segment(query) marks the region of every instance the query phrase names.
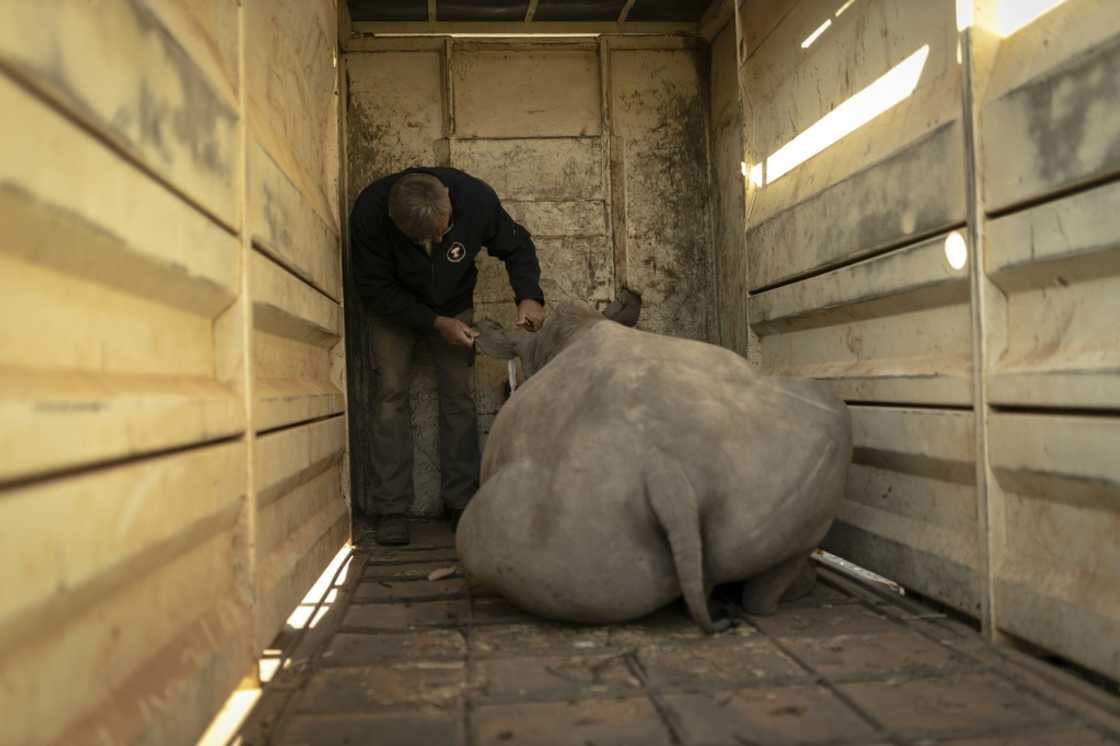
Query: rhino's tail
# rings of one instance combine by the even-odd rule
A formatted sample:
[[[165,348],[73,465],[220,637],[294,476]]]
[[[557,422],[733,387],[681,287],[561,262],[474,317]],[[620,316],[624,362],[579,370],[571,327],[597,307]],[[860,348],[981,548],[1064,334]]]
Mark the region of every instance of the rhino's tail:
[[[714,633],[722,631],[730,625],[729,620],[713,621],[708,604],[708,589],[705,583],[698,496],[680,467],[662,462],[646,479],[646,495],[651,508],[668,539],[681,591],[693,620],[706,631]]]

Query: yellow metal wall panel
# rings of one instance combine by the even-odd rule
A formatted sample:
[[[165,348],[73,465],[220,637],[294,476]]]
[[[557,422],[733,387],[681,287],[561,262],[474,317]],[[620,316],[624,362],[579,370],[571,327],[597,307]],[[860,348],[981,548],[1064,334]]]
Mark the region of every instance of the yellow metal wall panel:
[[[847,494],[837,523],[822,545],[841,556],[858,557],[859,563],[912,589],[916,589],[974,615],[979,613],[978,561],[976,515],[974,416],[970,411],[853,406],[853,463],[849,472]]]
[[[984,318],[988,348],[983,379],[992,409],[985,434],[989,456],[988,508],[991,599],[990,626],[1027,640],[1090,669],[1116,678],[1120,672],[1120,656],[1112,642],[1120,633],[1120,611],[1115,594],[1120,559],[1115,550],[1119,482],[1115,454],[1120,428],[1120,330],[1120,226],[1116,218],[1120,164],[1120,21],[1113,4],[1094,0],[1069,0],[999,42],[990,65],[990,80],[979,103],[980,187],[985,214],[984,279],[993,287]]]
[[[346,446],[346,432],[344,418],[334,417],[262,436],[257,440],[255,454],[257,468],[262,476],[258,480],[258,501],[262,507],[269,504],[312,477],[337,465]]]
[[[831,4],[799,3],[749,57],[740,72],[744,96],[744,135],[748,165],[759,169],[757,179],[766,186],[754,192],[748,208],[747,243],[750,288],[768,287],[826,267],[909,242],[965,221],[963,139],[960,117],[960,72],[956,57],[955,5],[948,0],[912,5],[886,0],[855,3],[838,18]],[[791,171],[779,175],[775,157],[782,151],[802,153]],[[826,20],[831,24],[806,48],[801,47]],[[872,119],[877,101],[898,101]]]
[[[482,179],[496,191],[500,198],[518,201],[551,201],[600,200],[604,198],[603,186],[601,138],[528,138],[484,139],[457,141],[452,144],[451,165]]]
[[[817,0],[797,3],[753,54],[743,69],[743,87],[750,99],[750,115],[763,125],[750,136],[749,147],[768,156],[855,94],[876,81],[903,60],[928,44],[929,55],[921,71],[919,86],[928,85],[947,74],[957,75],[955,9],[954,0],[932,0],[916,4],[891,0],[859,0],[838,18],[835,13],[841,3]],[[959,115],[959,100],[948,99],[930,103],[934,115]],[[805,48],[806,40],[827,21],[831,24]],[[865,160],[875,160],[873,151],[865,154]],[[916,121],[908,123],[914,129],[921,125]]]
[[[253,295],[255,324],[262,329],[308,343],[331,342],[341,336],[342,320],[339,305],[264,255],[254,252],[251,256],[249,268]]]
[[[539,136],[587,136],[601,134],[601,123],[598,57],[596,47],[547,49],[495,48],[491,45],[456,44],[453,60],[453,84],[456,136],[462,138],[521,138]]]
[[[233,302],[240,281],[236,239],[218,224],[186,204],[138,168],[123,160],[114,150],[7,77],[0,80],[0,107],[5,113],[0,129],[5,143],[5,157],[0,163],[0,209],[6,231],[0,249],[4,252],[195,313],[213,317]],[[43,167],[51,163],[65,163],[65,169]]]
[[[339,549],[339,542],[333,542],[333,550],[319,545],[327,539],[337,535],[339,522],[345,527],[348,517],[348,507],[341,495],[341,472],[347,441],[346,418],[338,416],[260,436],[255,443],[255,473],[259,475],[258,492],[259,525],[257,543],[259,575],[257,592],[262,604],[258,621],[258,641],[262,646],[269,642],[321,571],[324,562],[308,561],[306,555],[327,552],[327,560]]]
[[[806,6],[805,12],[819,18],[823,18],[833,4],[827,0],[807,0],[791,3],[787,0],[736,0],[738,6],[737,15],[740,27],[739,34],[744,52],[741,56],[742,60],[757,51],[762,44],[774,31],[787,15]]]
[[[1003,353],[988,367],[990,401],[1004,405],[1120,409],[1120,223],[1115,214],[1120,198],[1120,183],[1112,183],[990,221],[988,228],[987,272],[1006,297],[1007,323]]]
[[[311,209],[298,188],[280,169],[270,155],[260,144],[256,143],[250,149],[249,173],[253,186],[249,196],[249,226],[254,244],[261,250],[280,261],[294,273],[326,295],[337,301],[342,301],[341,263],[338,251],[339,235],[336,228]]]
[[[571,236],[604,236],[609,235],[604,201],[573,201],[563,202],[535,201],[519,201],[512,199],[503,202],[503,206],[514,219],[521,224],[536,238],[547,238]]]
[[[251,354],[253,401],[255,508],[253,535],[256,645],[265,646],[283,627],[284,621],[346,537],[348,510],[342,475],[346,442],[345,400],[337,374],[344,326],[340,244],[338,89],[335,4],[329,0],[256,0],[246,4],[246,93],[250,144],[247,168],[248,234],[254,248],[249,253],[249,295],[252,303]]]
[[[915,4],[885,0],[863,0],[850,4],[806,1],[780,6],[774,3],[739,5],[739,82],[742,92],[745,175],[745,249],[739,262],[746,291],[736,292],[729,278],[720,303],[722,315],[744,303],[750,333],[739,335],[766,372],[824,380],[852,407],[855,448],[846,501],[825,547],[967,613],[979,613],[981,559],[976,518],[976,473],[971,293],[967,265],[951,266],[946,252],[947,238],[967,221],[965,143],[954,3],[949,0]]]
[[[1113,678],[1120,678],[1120,651],[1114,642],[1120,638],[1120,601],[1115,590],[1120,582],[1120,547],[1115,539],[1120,529],[1120,465],[1115,446],[1120,438],[1120,418],[1090,416],[998,413],[990,421],[990,460],[995,479],[1004,496],[992,567],[999,625],[1006,630],[1037,643]]]
[[[349,84],[347,161],[350,205],[369,183],[379,178],[411,166],[426,165],[448,165],[444,125],[443,55],[439,50],[354,53],[345,56]]]
[[[949,405],[967,404],[971,401],[969,292],[966,270],[954,270],[947,262],[944,249],[946,237],[942,236],[808,279],[750,296],[750,320],[760,343],[763,368],[777,374],[821,378],[833,384],[837,394],[851,401],[897,402]]]
[[[587,303],[610,300],[611,281],[610,252],[609,240],[605,236],[595,237],[571,236],[567,237],[539,237],[534,239],[542,272],[541,285],[548,303],[567,301]],[[496,259],[485,257],[479,261],[480,275],[475,297],[477,303],[509,302],[512,306],[514,299],[505,265]]]
[[[259,142],[302,196],[304,212],[310,212],[338,234],[338,102],[336,94],[337,64],[337,20],[334,0],[248,0],[245,4],[246,88],[251,139]],[[251,201],[270,185],[267,174],[254,174],[251,161],[249,193]],[[289,220],[312,220],[314,216],[296,213]],[[316,246],[294,246],[297,252],[311,252]],[[253,225],[253,234],[266,235],[259,225]]]
[[[1,306],[7,322],[0,333],[0,405],[5,413],[0,428],[0,480],[230,435],[242,428],[244,416],[233,391],[216,378],[213,320],[235,300],[240,278],[237,239],[9,79],[0,78],[0,105],[6,113],[0,131],[8,147],[0,165],[0,218],[7,229],[0,245]],[[66,170],[43,168],[43,162],[66,162]]]
[[[140,0],[114,0],[93,4],[79,0],[54,0],[50,9],[39,3],[10,3],[5,9],[5,21],[0,28],[0,65],[31,83],[34,88],[59,103],[71,115],[87,123],[229,226],[239,224],[237,195],[240,152],[236,90],[221,71],[222,58],[211,51],[221,42],[193,44],[190,53],[181,43],[182,30],[164,23],[187,18],[181,13],[156,14]],[[223,37],[225,55],[230,54],[229,39]],[[222,11],[230,13],[233,5],[230,1]],[[199,33],[196,24],[187,24],[192,32]]]
[[[342,309],[338,304],[264,255],[254,252],[251,256],[250,274],[252,283],[254,330],[253,341],[256,404],[254,412],[254,426],[260,431],[340,412],[344,409],[344,396],[331,379],[332,351],[342,343]]]
[[[878,127],[857,132],[815,158],[815,169],[805,170],[805,166],[758,191],[748,207],[747,251],[750,289],[756,290],[784,283],[819,270],[872,254],[963,223],[965,219],[963,149],[960,123],[949,122],[874,162],[862,161],[863,152],[874,142],[892,138],[904,125],[899,121],[919,116],[904,104],[882,116]],[[816,189],[816,167],[824,174],[859,169],[823,189]],[[944,90],[931,98],[942,98]]]
[[[224,645],[236,640],[236,625],[248,623],[247,606],[235,589],[231,535],[244,501],[246,482],[244,445],[235,442],[62,479],[54,479],[6,492],[0,502],[0,528],[6,561],[0,563],[5,591],[0,616],[0,678],[5,692],[6,716],[3,743],[50,743],[70,724],[97,715],[99,707],[118,706],[119,690],[158,657],[162,671],[146,677],[147,696],[154,696],[173,679],[186,651],[169,645],[218,604],[225,607],[231,629],[215,629],[210,649],[194,651],[201,657],[230,654]],[[214,680],[231,687],[249,661],[240,650],[233,660],[233,676]],[[141,729],[161,727],[155,712],[130,725],[135,739]]]
[[[262,649],[268,646],[293,612],[293,600],[297,603],[303,599],[312,585],[345,544],[350,536],[350,516],[346,504],[335,501],[317,508],[313,518],[300,526],[263,566],[260,572],[261,597],[258,606],[258,625],[256,645]],[[309,626],[315,621],[313,617],[304,622]]]
[[[347,537],[345,438],[336,435],[331,470],[289,503],[271,496],[274,514],[258,521],[259,493],[249,461],[257,425],[268,430],[329,415],[343,434],[338,206],[338,154],[334,3],[140,2],[113,0],[97,3],[13,4],[0,31],[0,132],[8,148],[0,165],[0,307],[9,322],[0,335],[0,525],[5,594],[0,605],[0,686],[6,694],[1,743],[102,742],[192,744],[254,661],[261,646]],[[253,561],[261,525],[276,564],[262,569]],[[249,20],[262,23],[264,52],[238,38]],[[239,75],[247,55],[271,61],[251,75],[255,90]],[[318,459],[312,441],[290,461]],[[252,117],[242,112],[241,100],[252,99]],[[265,472],[264,483],[275,492],[277,478]]]
[[[1109,0],[1070,0],[1001,42],[982,110],[982,132],[986,179],[984,187],[988,211],[995,212],[1064,189],[1120,174],[1120,116],[1116,105],[1120,97],[1120,36],[1116,5]]]

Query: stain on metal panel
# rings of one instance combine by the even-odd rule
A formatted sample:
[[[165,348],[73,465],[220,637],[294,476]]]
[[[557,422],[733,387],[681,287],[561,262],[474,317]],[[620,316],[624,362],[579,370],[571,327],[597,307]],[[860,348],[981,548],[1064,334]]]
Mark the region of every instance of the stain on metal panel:
[[[155,170],[228,225],[235,225],[239,115],[231,93],[206,75],[174,35],[145,5],[135,0],[113,0],[97,6],[75,3],[65,13],[43,14],[34,4],[16,4],[7,10],[7,18],[0,31],[0,61],[97,128],[141,162]]]
[[[625,201],[626,244],[623,282],[642,291],[644,303],[641,327],[662,333],[707,340],[716,333],[711,312],[711,246],[707,138],[707,66],[695,50],[617,50],[612,52],[612,130],[620,139]]]

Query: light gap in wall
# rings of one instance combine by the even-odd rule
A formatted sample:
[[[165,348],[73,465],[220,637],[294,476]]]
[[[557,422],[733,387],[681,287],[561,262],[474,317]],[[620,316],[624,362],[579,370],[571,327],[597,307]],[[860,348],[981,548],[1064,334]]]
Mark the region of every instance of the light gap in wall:
[[[1098,407],[1054,406],[1023,404],[990,404],[990,408],[993,413],[1028,415],[1055,417],[1074,417],[1116,420],[1120,419],[1120,407],[1111,409]]]
[[[287,646],[271,646],[263,651],[258,661],[258,677],[262,685],[270,682],[278,672],[289,667],[291,663],[290,655],[298,649],[306,630],[315,626],[337,600],[340,588],[344,586],[353,557],[353,547],[348,541],[336,554],[310,588],[288,619],[287,626],[297,633]],[[217,715],[197,742],[195,746],[239,746],[242,742],[241,730],[263,695],[263,686],[244,686],[231,693]]]
[[[547,32],[497,33],[465,32],[418,32],[414,33],[375,34],[374,38],[382,39],[403,38],[444,38],[467,39],[519,39],[546,40],[551,38],[564,39],[594,39],[604,35],[600,33],[581,32],[577,33]]]
[[[901,401],[845,399],[845,403],[850,406],[873,408],[890,408],[915,410],[972,412],[974,407],[970,404],[937,404]],[[829,380],[819,378],[816,380]]]
[[[1067,0],[1001,0],[996,11],[996,23],[998,32],[1002,37],[1007,37],[1028,26],[1046,14],[1063,4]]]
[[[801,46],[802,49],[808,49],[832,24],[832,18],[827,19],[804,40],[802,41]]]
[[[150,450],[78,465],[64,467],[44,472],[37,472],[0,481],[0,490],[10,490],[28,488],[47,482],[73,478],[170,457],[178,454],[201,450],[239,441],[245,436],[243,431],[236,434],[194,441],[184,444]]]
[[[766,185],[774,182],[813,156],[818,154],[857,130],[910,96],[917,87],[930,52],[930,46],[926,44],[911,54],[878,79],[837,106],[769,156],[766,160]]]
[[[292,422],[286,423],[270,428],[259,430],[255,433],[258,438],[286,430],[290,430],[311,425],[316,424],[344,416],[346,411],[341,411],[328,414]]]

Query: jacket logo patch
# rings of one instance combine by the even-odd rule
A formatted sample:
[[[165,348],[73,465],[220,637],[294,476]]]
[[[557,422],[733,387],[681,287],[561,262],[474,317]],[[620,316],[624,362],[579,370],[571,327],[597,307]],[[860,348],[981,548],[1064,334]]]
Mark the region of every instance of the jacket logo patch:
[[[447,259],[453,263],[459,263],[466,257],[466,250],[463,244],[459,242],[456,242],[452,244],[447,253]]]

